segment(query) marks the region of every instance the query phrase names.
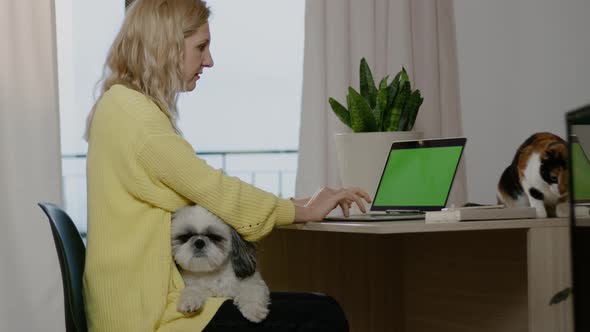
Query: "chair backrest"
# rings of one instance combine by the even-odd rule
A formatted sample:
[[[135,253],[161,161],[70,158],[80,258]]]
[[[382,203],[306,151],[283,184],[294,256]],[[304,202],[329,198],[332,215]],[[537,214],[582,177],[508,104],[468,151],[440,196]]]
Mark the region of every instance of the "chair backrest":
[[[51,203],[39,203],[39,205],[49,219],[61,269],[64,292],[64,303],[66,326],[67,332],[87,332],[87,327],[82,290],[83,273],[85,261],[85,246],[79,233],[75,225],[67,213],[57,206]]]

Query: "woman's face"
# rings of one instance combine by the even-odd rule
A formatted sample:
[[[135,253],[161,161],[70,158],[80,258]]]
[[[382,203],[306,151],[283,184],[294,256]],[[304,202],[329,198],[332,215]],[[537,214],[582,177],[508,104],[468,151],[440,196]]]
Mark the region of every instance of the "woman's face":
[[[196,83],[203,71],[204,67],[212,67],[214,63],[209,49],[210,41],[210,32],[208,23],[205,23],[192,35],[184,39],[183,79],[185,83],[186,91],[190,91],[194,90]]]

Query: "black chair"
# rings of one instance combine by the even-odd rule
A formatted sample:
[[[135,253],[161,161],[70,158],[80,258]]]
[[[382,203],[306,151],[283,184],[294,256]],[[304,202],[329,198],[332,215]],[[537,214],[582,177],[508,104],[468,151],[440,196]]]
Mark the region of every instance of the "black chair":
[[[57,206],[51,203],[39,203],[39,205],[49,219],[61,269],[64,293],[64,303],[66,327],[67,332],[87,332],[87,327],[82,290],[83,273],[85,261],[85,246],[79,233],[75,225],[67,213]]]

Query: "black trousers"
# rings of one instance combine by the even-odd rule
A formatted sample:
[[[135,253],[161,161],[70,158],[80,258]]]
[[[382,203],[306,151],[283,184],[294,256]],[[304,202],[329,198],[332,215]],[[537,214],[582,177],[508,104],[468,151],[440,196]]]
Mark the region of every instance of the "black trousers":
[[[259,323],[253,323],[244,318],[232,300],[225,301],[203,332],[249,331],[256,332],[268,331],[277,332],[349,332],[348,322],[345,315],[338,303],[331,297],[319,294],[307,293],[275,292],[271,292],[270,312],[265,320]]]

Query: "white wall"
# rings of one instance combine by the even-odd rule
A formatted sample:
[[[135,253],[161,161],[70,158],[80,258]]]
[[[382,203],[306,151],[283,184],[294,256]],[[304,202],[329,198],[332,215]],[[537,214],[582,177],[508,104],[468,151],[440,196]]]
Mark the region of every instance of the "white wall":
[[[102,71],[108,50],[123,20],[124,12],[124,0],[116,0],[86,1],[72,0],[55,0],[58,62],[60,115],[61,119],[61,145],[63,154],[82,154],[86,152],[87,145],[83,138],[86,117],[93,105],[95,100],[93,91],[98,81],[102,75]]]
[[[455,11],[463,129],[468,141],[465,155],[466,159],[469,202],[494,203],[497,180],[514,155],[516,148],[531,134],[538,131],[551,131],[565,138],[565,113],[590,101],[590,1],[584,0],[455,0]]]
[[[94,89],[101,76],[107,52],[118,31],[124,16],[124,1],[120,0],[85,1],[75,0],[55,0],[58,70],[60,117],[60,132],[62,155],[86,154],[87,145],[83,138],[86,118],[95,101],[94,94]],[[76,224],[80,231],[86,231],[86,197],[85,158],[63,158],[62,163],[63,177],[62,181],[64,196],[65,208]]]
[[[211,40],[211,52],[215,64],[213,68],[206,68],[194,91],[182,94],[178,104],[180,115],[180,126],[186,138],[197,151],[297,149],[298,145],[303,67],[304,11],[305,2],[301,0],[291,1],[262,0],[246,1],[208,0],[207,4],[211,7],[212,13],[210,20]],[[296,169],[296,162],[289,165],[267,165],[274,169]],[[258,168],[266,166],[259,162]]]

